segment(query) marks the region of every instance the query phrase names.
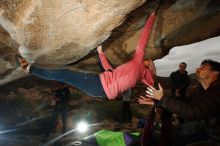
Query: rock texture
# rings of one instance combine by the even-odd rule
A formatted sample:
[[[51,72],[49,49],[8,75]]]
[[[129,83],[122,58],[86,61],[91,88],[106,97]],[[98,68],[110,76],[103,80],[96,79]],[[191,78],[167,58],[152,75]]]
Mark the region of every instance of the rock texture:
[[[119,65],[131,58],[136,46],[141,29],[147,17],[154,7],[156,1],[136,0],[106,0],[100,0],[96,1],[86,0],[17,0],[0,0],[0,67],[0,85],[24,76],[16,66],[14,54],[19,52],[23,57],[33,64],[41,67],[52,68],[59,68],[70,64],[75,69],[85,71],[98,71],[98,65],[95,53],[91,51],[99,44],[103,42],[104,47],[108,58],[110,58],[115,66]],[[147,47],[146,58],[160,58],[168,53],[169,49],[175,46],[188,44],[219,35],[220,25],[220,2],[217,0],[193,0],[189,1],[185,0],[172,0],[170,1],[160,1],[161,4],[158,10],[156,24],[152,32],[151,38]]]
[[[127,14],[144,3],[144,0],[130,0],[129,2],[125,0],[120,1],[116,0],[110,1],[104,1],[100,0],[96,2],[89,0],[46,0],[48,1],[40,0],[3,0],[0,5],[2,6],[1,25],[9,32],[11,36],[19,45],[19,51],[28,61],[46,66],[53,66],[55,67],[64,65],[78,60],[89,53],[89,51],[109,37],[113,29],[118,26],[124,21]]]

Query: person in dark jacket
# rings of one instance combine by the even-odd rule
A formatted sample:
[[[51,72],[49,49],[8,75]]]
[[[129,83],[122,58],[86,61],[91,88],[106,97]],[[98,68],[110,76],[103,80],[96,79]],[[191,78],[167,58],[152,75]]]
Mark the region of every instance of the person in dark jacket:
[[[201,84],[196,90],[195,94],[193,96],[190,101],[181,101],[177,99],[168,97],[169,96],[164,96],[163,90],[160,84],[158,90],[151,86],[147,89],[147,93],[145,98],[140,98],[139,101],[140,104],[155,105],[159,105],[166,108],[172,112],[178,114],[181,118],[189,120],[199,120],[206,119],[208,130],[209,128],[209,137],[196,142],[187,146],[220,146],[220,64],[219,62],[207,59],[207,60],[202,61],[201,66],[197,68],[196,75],[198,80]],[[155,100],[160,101],[155,103]]]
[[[123,105],[123,112],[122,123],[130,123],[132,119],[131,103],[132,93],[132,91],[130,87],[128,90],[122,93],[122,95],[123,99],[122,97]]]
[[[48,138],[54,127],[56,126],[59,114],[61,114],[62,118],[63,128],[62,132],[65,133],[66,131],[67,116],[68,108],[68,103],[70,99],[70,92],[69,88],[64,85],[64,83],[60,82],[58,82],[58,87],[55,91],[54,99],[56,102],[55,106],[54,107],[53,114],[52,114],[50,122],[48,128],[46,129],[45,138],[42,140],[44,141]]]
[[[170,81],[171,93],[172,97],[185,97],[186,89],[189,85],[190,79],[186,70],[187,63],[183,62],[179,64],[179,69],[176,71],[171,73],[170,76]]]

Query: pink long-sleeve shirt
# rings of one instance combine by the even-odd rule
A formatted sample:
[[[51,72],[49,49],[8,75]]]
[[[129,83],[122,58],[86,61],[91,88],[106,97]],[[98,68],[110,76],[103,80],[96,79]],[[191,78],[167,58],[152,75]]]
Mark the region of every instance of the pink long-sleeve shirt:
[[[144,50],[147,43],[149,39],[151,30],[152,29],[155,18],[156,17],[154,13],[152,13],[147,20],[140,36],[136,50],[134,56],[130,61],[126,63],[121,65],[114,69],[112,68],[104,54],[105,53],[100,53],[99,56],[100,59],[103,67],[106,71],[102,73],[99,75],[101,80],[101,82],[108,99],[114,99],[119,95],[117,94],[121,93],[129,88],[134,87],[137,82],[141,81],[147,85],[153,85],[154,82],[153,77],[153,72],[144,66],[143,62],[144,58]],[[106,70],[110,70],[108,69],[112,70],[111,72]]]

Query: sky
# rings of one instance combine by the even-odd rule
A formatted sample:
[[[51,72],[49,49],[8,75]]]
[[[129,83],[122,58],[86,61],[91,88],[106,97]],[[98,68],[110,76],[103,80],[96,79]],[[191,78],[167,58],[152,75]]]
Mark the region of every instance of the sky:
[[[157,71],[157,75],[163,77],[169,77],[170,73],[178,69],[179,63],[183,62],[187,62],[187,66],[186,70],[187,70],[189,74],[194,73],[195,73],[196,68],[199,67],[202,60],[207,59],[211,59],[220,62],[220,36],[212,38],[203,41],[183,46],[178,46],[171,49],[168,55],[163,57],[163,58],[155,60],[154,62],[156,66]]]

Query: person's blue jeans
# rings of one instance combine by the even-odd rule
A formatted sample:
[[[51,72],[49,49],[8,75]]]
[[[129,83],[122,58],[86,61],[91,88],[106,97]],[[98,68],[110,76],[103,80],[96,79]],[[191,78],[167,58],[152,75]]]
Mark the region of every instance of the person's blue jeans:
[[[30,70],[30,73],[39,77],[42,78],[49,80],[54,80],[66,83],[71,85],[77,88],[83,92],[84,92],[90,96],[95,97],[107,97],[102,86],[101,81],[99,75],[90,73],[86,73],[74,71],[72,71],[65,69],[55,70],[51,70],[43,69],[32,66]]]

